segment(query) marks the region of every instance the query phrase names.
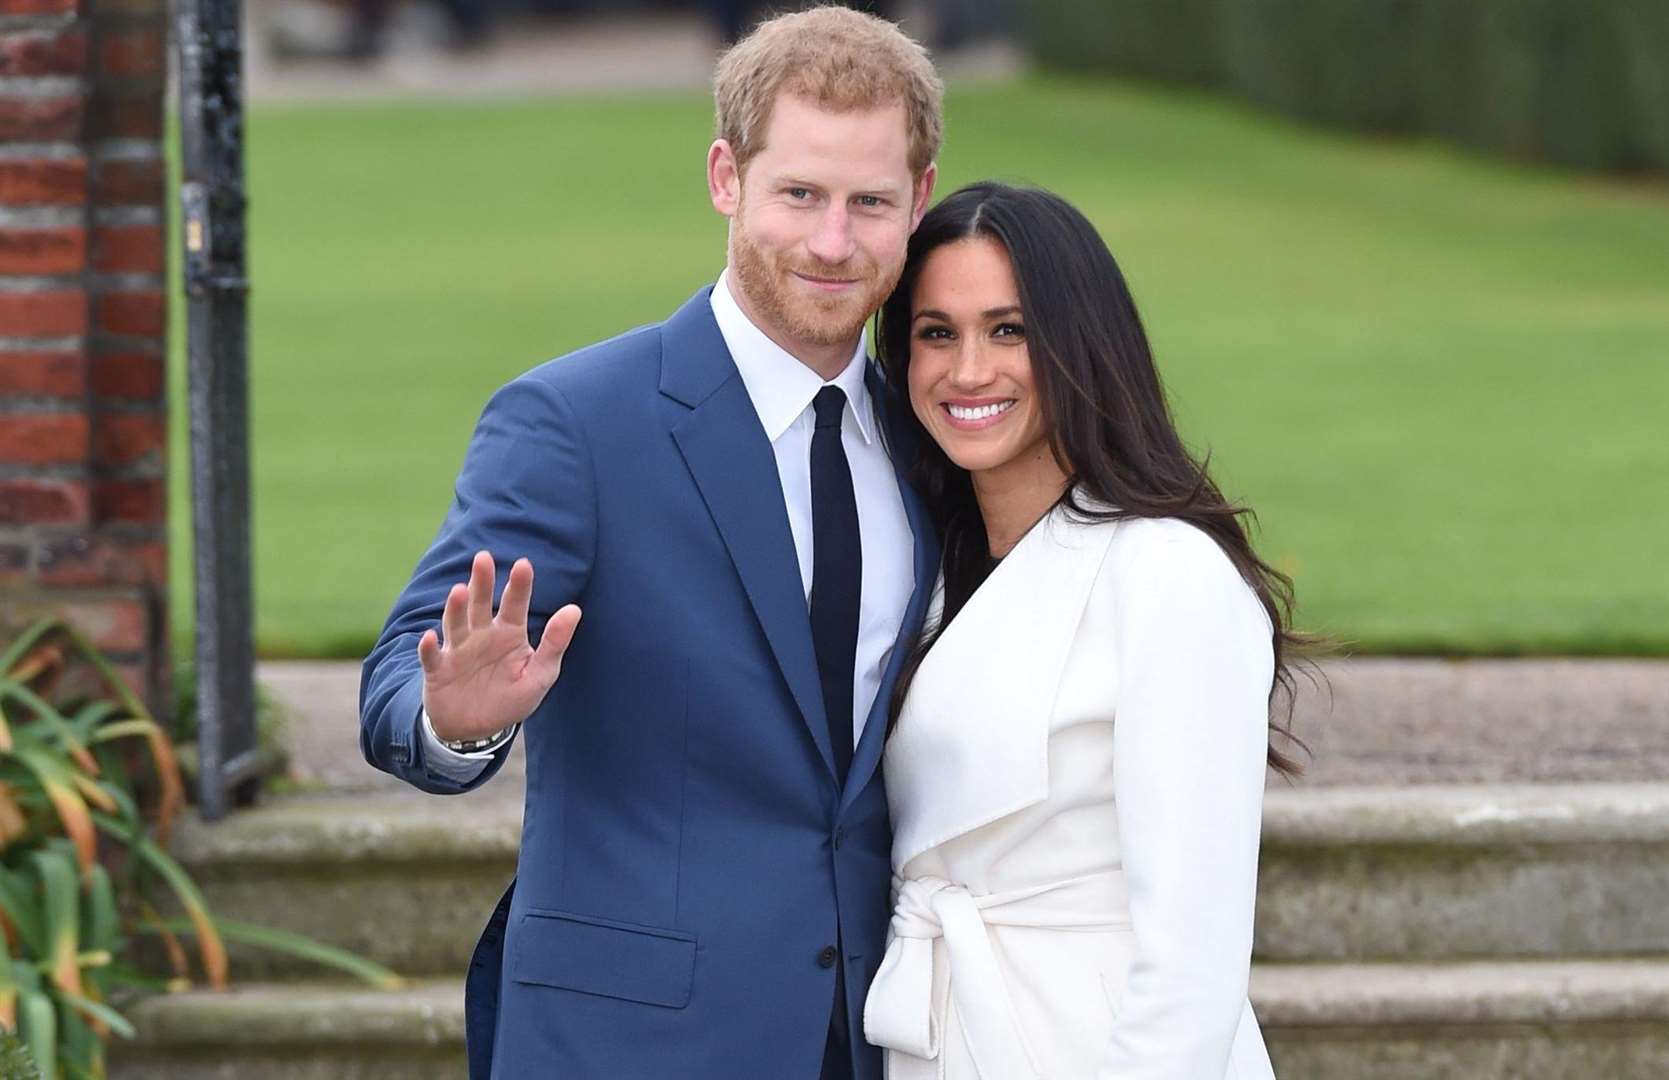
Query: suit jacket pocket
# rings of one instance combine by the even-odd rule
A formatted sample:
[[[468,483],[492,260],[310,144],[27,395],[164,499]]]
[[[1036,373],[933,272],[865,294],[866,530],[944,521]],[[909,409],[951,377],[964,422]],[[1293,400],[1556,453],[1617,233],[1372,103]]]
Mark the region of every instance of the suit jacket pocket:
[[[591,916],[532,909],[523,916],[515,944],[513,978],[520,983],[536,984],[670,1008],[685,1008],[691,997],[696,951],[696,936],[683,931],[616,922]]]

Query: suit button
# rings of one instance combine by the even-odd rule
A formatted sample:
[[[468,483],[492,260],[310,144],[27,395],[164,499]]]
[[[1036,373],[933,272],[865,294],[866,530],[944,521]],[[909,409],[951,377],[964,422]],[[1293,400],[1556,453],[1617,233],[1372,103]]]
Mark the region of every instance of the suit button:
[[[817,960],[820,966],[826,969],[834,967],[837,957],[837,952],[834,946],[825,946],[818,954]]]
[[[833,835],[833,845],[835,849],[839,849],[843,844],[846,837],[846,831],[844,827],[837,827]]]

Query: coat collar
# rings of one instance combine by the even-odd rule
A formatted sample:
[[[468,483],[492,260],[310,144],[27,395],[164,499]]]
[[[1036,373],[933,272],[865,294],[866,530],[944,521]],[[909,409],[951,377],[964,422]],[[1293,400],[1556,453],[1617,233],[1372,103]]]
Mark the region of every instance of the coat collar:
[[[886,754],[884,769],[895,834],[893,869],[900,871],[920,853],[1043,800],[1048,794],[1048,740],[1056,693],[1092,587],[1116,527],[1077,522],[1057,507],[1028,532],[979,588],[936,642],[918,670]],[[943,595],[935,595],[928,623],[936,621]]]

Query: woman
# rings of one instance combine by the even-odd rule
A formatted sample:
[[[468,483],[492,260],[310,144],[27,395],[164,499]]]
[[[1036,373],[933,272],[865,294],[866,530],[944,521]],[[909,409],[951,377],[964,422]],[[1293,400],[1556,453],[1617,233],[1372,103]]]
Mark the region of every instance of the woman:
[[[1287,686],[1289,583],[1252,553],[1237,507],[1227,503],[1177,436],[1134,304],[1116,264],[1088,220],[1056,196],[986,182],[952,194],[926,216],[912,241],[900,285],[882,310],[882,361],[925,434],[917,478],[946,538],[941,595],[898,689],[884,766],[893,824],[896,903],[888,949],[866,1002],[866,1035],[885,1051],[889,1080],[1161,1080],[1255,1080],[1274,1076],[1247,997],[1261,805],[1266,765],[1292,772],[1295,764],[1270,746],[1272,687]]]

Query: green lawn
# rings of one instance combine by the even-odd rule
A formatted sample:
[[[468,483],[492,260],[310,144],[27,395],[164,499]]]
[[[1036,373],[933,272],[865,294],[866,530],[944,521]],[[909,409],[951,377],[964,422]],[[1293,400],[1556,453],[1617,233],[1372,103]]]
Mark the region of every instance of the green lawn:
[[[1302,624],[1373,651],[1669,653],[1669,186],[1628,185],[1465,157],[1448,149],[1316,133],[1199,96],[1103,83],[1039,80],[952,94],[941,191],[986,175],[1046,184],[1075,201],[1098,223],[1131,279],[1190,440],[1211,451],[1219,480],[1260,512],[1263,551],[1296,576]],[[695,96],[499,105],[261,108],[250,119],[253,256],[253,414],[258,640],[265,655],[359,655],[444,514],[463,449],[479,409],[494,387],[544,358],[664,315],[723,266],[723,226],[706,202],[701,171],[711,106]],[[189,622],[189,551],[176,545],[176,629]],[[176,535],[187,532],[187,456],[175,442]]]

